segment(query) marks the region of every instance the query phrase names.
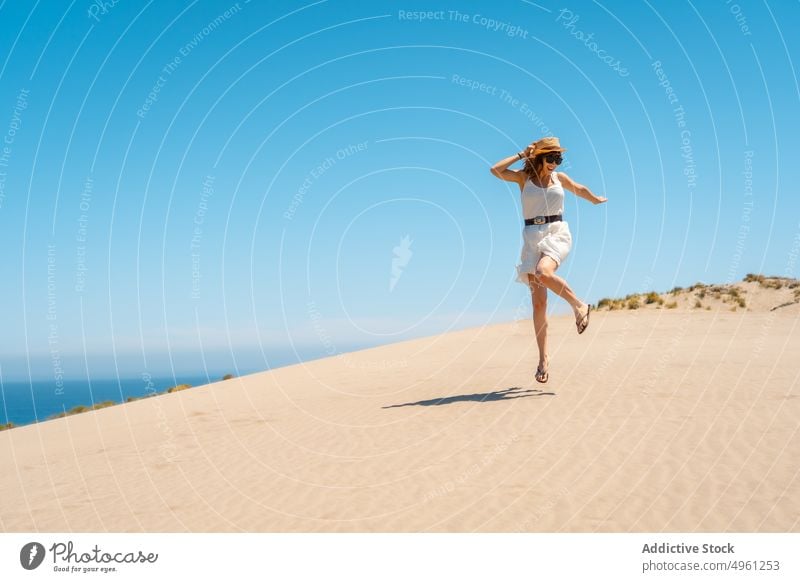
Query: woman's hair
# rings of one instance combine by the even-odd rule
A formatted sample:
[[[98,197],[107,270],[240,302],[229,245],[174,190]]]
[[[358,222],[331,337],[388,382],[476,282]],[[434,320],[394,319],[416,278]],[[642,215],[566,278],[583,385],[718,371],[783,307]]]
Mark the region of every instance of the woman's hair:
[[[553,152],[545,152],[535,156],[533,160],[529,159],[525,159],[523,170],[525,172],[527,179],[531,179],[535,176],[539,179],[540,183],[543,179],[544,169],[544,159],[547,154]]]

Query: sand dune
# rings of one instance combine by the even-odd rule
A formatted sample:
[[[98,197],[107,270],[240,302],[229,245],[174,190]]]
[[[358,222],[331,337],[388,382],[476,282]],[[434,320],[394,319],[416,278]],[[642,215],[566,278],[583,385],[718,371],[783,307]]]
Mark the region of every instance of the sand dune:
[[[553,317],[550,327],[552,361],[548,385],[534,382],[536,352],[529,320],[471,329],[320,360],[0,433],[0,528],[5,531],[283,531],[577,531],[800,531],[800,349],[798,314],[785,310],[755,312],[684,309],[596,311],[586,334],[577,336],[571,317]]]

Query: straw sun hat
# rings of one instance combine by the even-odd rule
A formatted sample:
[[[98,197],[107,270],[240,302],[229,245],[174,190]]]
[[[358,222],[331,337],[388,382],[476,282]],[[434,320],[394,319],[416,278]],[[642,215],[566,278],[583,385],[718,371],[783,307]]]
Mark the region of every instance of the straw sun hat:
[[[541,154],[555,152],[562,152],[567,151],[566,149],[561,147],[558,137],[545,137],[531,144],[533,147],[530,157],[535,157]]]

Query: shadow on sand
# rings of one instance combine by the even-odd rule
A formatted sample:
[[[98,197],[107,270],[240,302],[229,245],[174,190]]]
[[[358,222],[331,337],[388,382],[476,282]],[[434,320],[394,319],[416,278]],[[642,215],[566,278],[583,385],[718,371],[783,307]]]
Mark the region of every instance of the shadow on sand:
[[[555,392],[546,392],[536,389],[530,389],[524,390],[520,387],[511,387],[504,389],[484,393],[470,394],[438,398],[410,403],[390,405],[382,407],[384,409],[409,406],[435,406],[449,404],[459,402],[488,402],[536,396],[555,395]]]

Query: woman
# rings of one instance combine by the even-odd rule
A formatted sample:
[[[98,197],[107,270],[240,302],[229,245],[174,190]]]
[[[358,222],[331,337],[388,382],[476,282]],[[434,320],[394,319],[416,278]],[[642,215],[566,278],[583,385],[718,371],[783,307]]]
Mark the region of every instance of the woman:
[[[565,280],[554,274],[571,249],[572,239],[567,223],[562,220],[564,196],[564,188],[595,204],[606,202],[608,198],[595,196],[588,188],[575,182],[564,173],[559,173],[554,170],[562,161],[562,153],[566,150],[560,146],[558,138],[547,137],[534,142],[521,152],[500,161],[491,168],[492,174],[501,179],[517,183],[520,187],[525,223],[520,263],[517,267],[518,281],[529,286],[532,295],[534,328],[539,352],[539,363],[535,377],[538,382],[545,383],[549,378],[549,360],[547,352],[547,289],[551,290],[570,304],[575,315],[577,331],[580,335],[587,327],[592,306],[581,301],[574,293]],[[515,171],[508,169],[514,162],[525,159],[523,170]]]

